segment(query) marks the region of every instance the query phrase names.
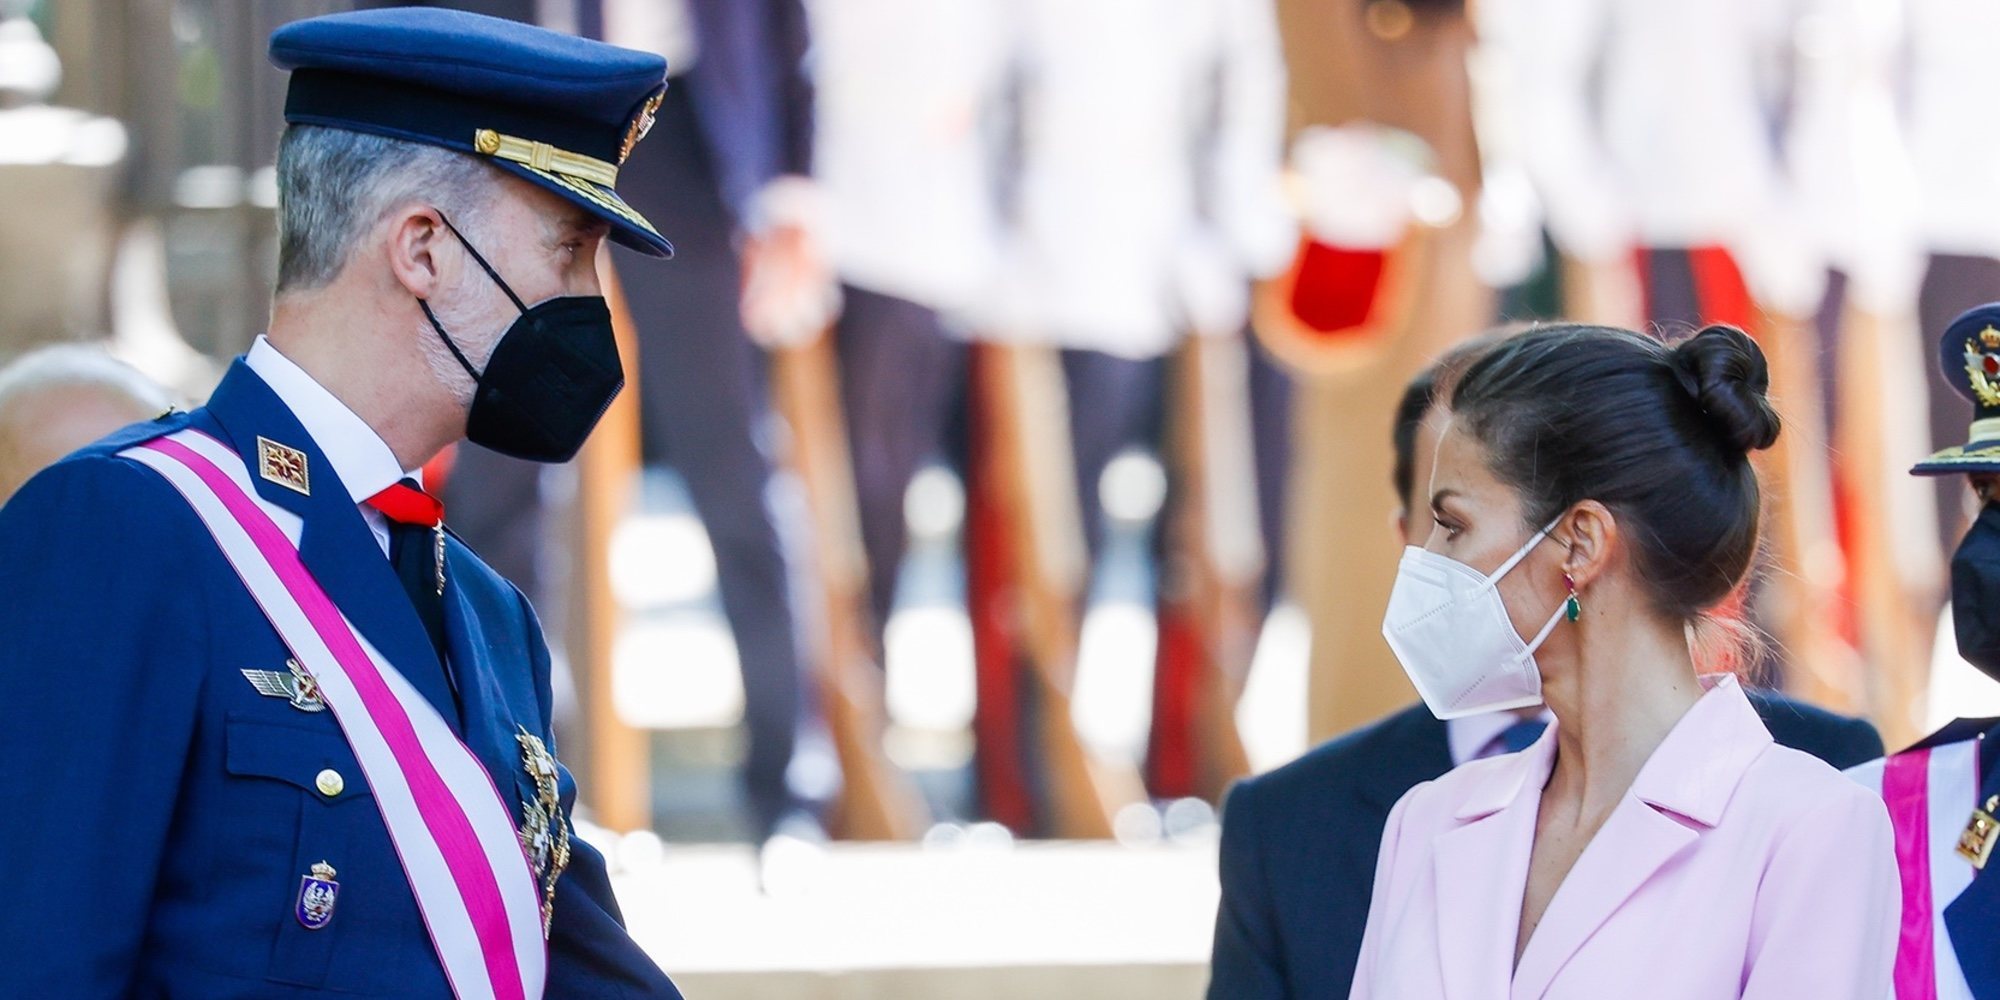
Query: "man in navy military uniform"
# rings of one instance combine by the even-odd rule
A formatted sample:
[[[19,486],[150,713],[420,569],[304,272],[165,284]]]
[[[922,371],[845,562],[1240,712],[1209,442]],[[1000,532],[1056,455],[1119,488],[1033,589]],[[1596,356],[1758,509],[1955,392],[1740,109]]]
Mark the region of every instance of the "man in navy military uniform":
[[[1906,750],[1851,770],[1850,775],[1883,795],[1897,833],[1905,912],[1927,916],[1905,926],[1897,955],[1896,982],[1942,1000],[2000,1000],[2000,866],[1994,863],[2000,828],[2000,718],[1960,718]],[[1939,347],[1939,369],[1947,385],[1973,403],[1975,416],[1966,445],[1942,449],[1910,470],[1920,476],[1967,476],[1981,509],[1958,545],[1951,562],[1951,607],[1958,652],[1970,664],[2000,682],[2000,303],[1988,303],[1962,313],[1945,328]]]
[[[279,156],[280,276],[268,334],[231,368],[206,407],[121,431],[35,477],[0,514],[0,795],[12,812],[0,888],[0,997],[264,998],[335,994],[408,997],[678,998],[675,988],[624,931],[601,856],[568,834],[574,784],[552,755],[549,652],[526,600],[447,533],[412,469],[461,436],[521,457],[554,462],[572,455],[623,381],[593,263],[603,237],[659,257],[672,248],[614,193],[617,168],[645,131],[665,80],[661,58],[474,15],[417,8],[338,15],[291,24],[272,36],[272,60],[292,73]],[[472,904],[486,888],[454,866],[466,900],[457,914],[431,902],[390,800],[438,803],[429,772],[380,773],[357,729],[376,708],[343,703],[253,584],[208,513],[141,456],[167,454],[172,440],[207,446],[242,477],[242,497],[297,547],[290,553],[367,649],[400,674],[399,706],[435,725],[457,757],[430,760],[449,785],[453,759],[470,766],[501,832],[491,871],[514,882],[504,926]],[[513,984],[469,985],[445,941],[455,920],[474,929],[488,969],[531,970]],[[465,840],[438,836],[448,864],[476,860]]]
[[[1347,996],[1366,923],[1380,842],[1389,812],[1406,791],[1475,758],[1524,749],[1547,722],[1536,710],[1496,713],[1445,722],[1420,703],[1340,737],[1269,773],[1240,781],[1227,798],[1220,852],[1221,897],[1216,924],[1209,995],[1213,1000],[1338,1000]],[[1455,348],[1409,385],[1396,414],[1394,484],[1404,503],[1398,524],[1405,539],[1420,543],[1433,527],[1427,501],[1431,460],[1446,419],[1451,386],[1492,346],[1490,338]],[[1883,745],[1872,726],[1764,691],[1746,692],[1775,740],[1844,768],[1880,754]]]

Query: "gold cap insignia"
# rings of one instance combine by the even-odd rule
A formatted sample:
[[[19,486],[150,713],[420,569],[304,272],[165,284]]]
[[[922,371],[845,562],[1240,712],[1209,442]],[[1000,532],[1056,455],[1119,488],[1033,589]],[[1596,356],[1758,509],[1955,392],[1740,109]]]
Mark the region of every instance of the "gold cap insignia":
[[[1986,350],[2000,350],[2000,330],[1990,325],[1982,330],[1979,336],[1980,343]]]
[[[657,112],[663,103],[665,92],[664,88],[650,97],[629,125],[619,151],[618,161],[621,165],[629,156],[632,150],[649,132],[655,121]]]
[[[1976,338],[1968,338],[1965,343],[1965,370],[1969,378],[1969,384],[1978,400],[1983,406],[2000,407],[2000,355],[1993,352],[2000,349],[2000,344],[1995,344],[1992,349],[1982,349],[1980,345],[1990,334],[2000,341],[2000,331],[1989,327]]]
[[[310,495],[308,460],[304,452],[258,436],[259,470],[262,479],[285,487],[303,495]]]

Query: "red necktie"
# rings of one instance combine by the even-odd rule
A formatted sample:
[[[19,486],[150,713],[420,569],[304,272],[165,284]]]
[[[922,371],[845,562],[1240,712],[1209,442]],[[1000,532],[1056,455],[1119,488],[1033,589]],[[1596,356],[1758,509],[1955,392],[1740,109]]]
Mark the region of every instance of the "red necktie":
[[[439,500],[423,491],[413,479],[406,478],[366,499],[366,503],[386,516],[396,524],[436,528],[443,520],[444,507]]]
[[[390,556],[398,577],[433,644],[450,681],[442,597],[445,583],[444,561],[443,504],[422,490],[414,480],[407,478],[368,498],[367,504],[390,519]]]

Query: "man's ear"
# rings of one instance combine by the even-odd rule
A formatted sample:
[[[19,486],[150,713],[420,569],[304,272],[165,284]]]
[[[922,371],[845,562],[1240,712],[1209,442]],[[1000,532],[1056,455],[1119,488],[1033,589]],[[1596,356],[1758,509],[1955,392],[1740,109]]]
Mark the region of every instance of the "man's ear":
[[[1585,500],[1563,517],[1552,534],[1569,546],[1563,565],[1579,590],[1586,588],[1610,567],[1616,549],[1622,542],[1620,526],[1611,511],[1597,500]]]
[[[415,298],[428,300],[442,284],[441,274],[442,264],[437,250],[447,233],[440,214],[431,206],[412,204],[395,210],[383,223],[381,231],[390,271],[397,283]]]

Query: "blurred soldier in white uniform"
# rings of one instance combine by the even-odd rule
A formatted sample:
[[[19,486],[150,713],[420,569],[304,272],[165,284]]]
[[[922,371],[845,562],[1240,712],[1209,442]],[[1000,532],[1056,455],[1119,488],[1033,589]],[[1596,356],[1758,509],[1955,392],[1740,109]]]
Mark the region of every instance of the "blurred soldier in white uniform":
[[[1781,138],[1793,90],[1791,49],[1798,12],[1792,0],[1511,0],[1511,17],[1532,29],[1508,33],[1517,41],[1522,153],[1544,206],[1553,240],[1565,255],[1588,264],[1613,264],[1635,256],[1645,294],[1644,322],[1698,325],[1705,320],[1742,323],[1743,282],[1756,304],[1809,316],[1823,287],[1824,261],[1814,250],[1786,176]]]
[[[1126,446],[1156,444],[1162,429],[1164,359],[1187,335],[1235,337],[1246,328],[1251,283],[1284,269],[1296,244],[1296,230],[1282,197],[1280,177],[1285,115],[1283,59],[1271,0],[1185,0],[1164,4],[1142,0],[1030,0],[1015,7],[1019,40],[1013,87],[1016,122],[1000,271],[981,317],[982,330],[996,341],[1058,348],[1070,402],[1071,453],[1086,548],[1094,558],[1103,538],[1098,482],[1109,461]],[[1265,551],[1283,551],[1277,540],[1288,442],[1289,383],[1268,359],[1256,356],[1248,389]],[[1268,599],[1278,572],[1275,558],[1262,595]],[[1019,717],[1034,725],[1032,705]]]
[[[1079,487],[1085,495],[1086,533],[1094,547],[1096,478],[1119,447],[1145,439],[1158,422],[1159,360],[1186,334],[1236,335],[1247,318],[1249,285],[1286,265],[1297,237],[1279,186],[1284,114],[1284,72],[1270,0],[1187,0],[1165,4],[1140,0],[1032,0],[1019,4],[1018,151],[1001,273],[982,325],[997,339],[1061,347],[1072,399],[1089,403],[1071,408]]]
[[[991,280],[1000,236],[996,197],[1003,86],[1009,55],[1008,8],[1001,0],[814,0],[809,4],[817,88],[817,124],[814,172],[824,194],[830,256],[842,282],[842,312],[835,331],[878,646],[894,602],[906,537],[903,496],[916,470],[943,451],[957,451],[946,438],[963,395],[969,310]]]

